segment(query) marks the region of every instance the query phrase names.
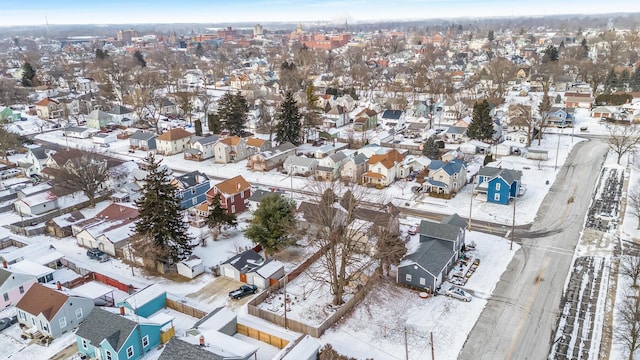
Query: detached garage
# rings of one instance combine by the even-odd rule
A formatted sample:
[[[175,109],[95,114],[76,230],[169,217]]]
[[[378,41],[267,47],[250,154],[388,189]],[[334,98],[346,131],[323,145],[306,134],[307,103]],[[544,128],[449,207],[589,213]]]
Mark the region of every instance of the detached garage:
[[[186,277],[192,279],[196,277],[204,272],[204,265],[202,259],[195,255],[193,255],[187,259],[182,261],[177,264],[177,272],[181,275]]]

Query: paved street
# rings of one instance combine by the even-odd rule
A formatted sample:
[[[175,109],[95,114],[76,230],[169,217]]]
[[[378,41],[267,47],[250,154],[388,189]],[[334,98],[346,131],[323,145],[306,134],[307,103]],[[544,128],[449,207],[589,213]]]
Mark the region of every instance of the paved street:
[[[547,358],[555,329],[561,297],[573,255],[591,198],[608,146],[598,139],[577,144],[565,163],[540,208],[531,229],[516,231],[516,238],[522,245],[498,283],[493,294],[469,336],[460,355],[460,359],[542,359]]]

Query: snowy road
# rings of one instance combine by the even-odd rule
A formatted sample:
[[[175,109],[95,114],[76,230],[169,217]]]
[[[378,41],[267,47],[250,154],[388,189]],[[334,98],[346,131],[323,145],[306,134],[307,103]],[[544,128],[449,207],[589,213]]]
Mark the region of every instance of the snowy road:
[[[541,206],[531,230],[526,232],[518,231],[516,237],[523,247],[515,256],[496,287],[494,293],[470,334],[460,355],[460,359],[542,359],[548,357],[563,290],[571,264],[573,255],[591,198],[608,146],[598,139],[579,144],[574,148]]]

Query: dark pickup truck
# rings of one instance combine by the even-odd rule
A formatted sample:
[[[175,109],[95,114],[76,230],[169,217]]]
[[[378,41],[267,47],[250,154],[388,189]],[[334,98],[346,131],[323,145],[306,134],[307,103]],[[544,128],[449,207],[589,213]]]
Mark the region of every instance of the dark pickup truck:
[[[255,294],[257,291],[257,286],[254,285],[250,285],[246,284],[248,285],[243,285],[241,286],[237,289],[230,292],[229,293],[229,297],[230,297],[237,300],[251,294]]]

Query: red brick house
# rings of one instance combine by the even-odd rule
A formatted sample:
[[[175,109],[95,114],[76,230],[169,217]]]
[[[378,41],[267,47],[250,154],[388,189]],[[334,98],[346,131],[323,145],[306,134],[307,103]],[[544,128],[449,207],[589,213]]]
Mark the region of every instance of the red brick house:
[[[206,194],[208,203],[211,204],[216,194],[221,194],[221,199],[222,207],[226,209],[229,214],[236,214],[242,212],[248,207],[248,199],[251,195],[251,188],[249,183],[240,175],[235,177],[221,182],[213,186]]]

